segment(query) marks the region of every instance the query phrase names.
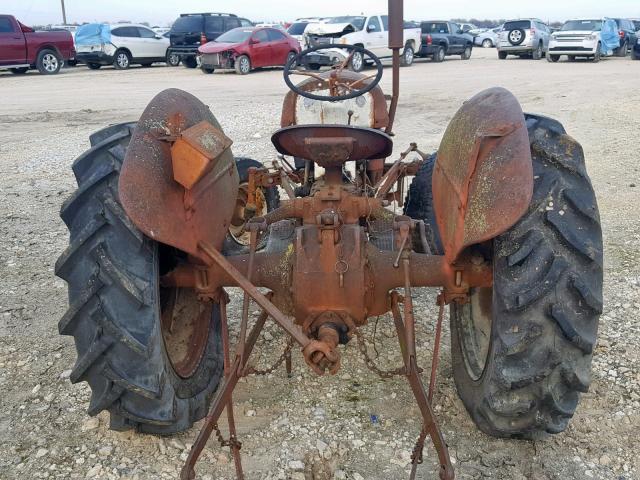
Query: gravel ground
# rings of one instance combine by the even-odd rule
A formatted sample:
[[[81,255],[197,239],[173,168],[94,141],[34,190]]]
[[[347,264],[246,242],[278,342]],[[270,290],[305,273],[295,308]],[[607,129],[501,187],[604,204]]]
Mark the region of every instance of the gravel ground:
[[[208,103],[234,142],[233,152],[267,161],[275,155],[268,138],[277,127],[285,89],[280,70],[260,71],[245,77],[223,74],[205,75],[182,68],[155,67],[128,71],[73,69],[54,77],[0,75],[0,329],[0,479],[49,478],[155,479],[176,477],[198,428],[177,436],[164,438],[108,431],[108,414],[90,418],[86,413],[90,393],[87,384],[70,385],[68,378],[76,358],[72,339],[57,335],[57,322],[66,308],[66,284],[53,276],[53,264],[67,244],[67,233],[57,211],[75,187],[70,167],[73,159],[88,147],[88,134],[108,124],[137,118],[148,101],[162,88],[184,88]],[[435,149],[450,118],[464,100],[484,88],[501,84],[516,93],[527,111],[555,116],[585,148],[588,168],[599,199],[605,241],[605,307],[594,357],[592,391],[584,395],[567,432],[534,442],[498,440],[485,436],[475,428],[454,391],[446,331],[435,406],[460,479],[640,479],[640,326],[640,226],[638,215],[640,173],[637,162],[640,98],[631,93],[640,63],[612,57],[598,64],[518,60],[498,61],[494,51],[478,49],[469,63],[453,58],[440,65],[423,62],[402,70],[402,88],[395,142],[397,152],[414,140],[425,150]],[[343,367],[338,376],[317,378],[307,370],[299,354],[294,355],[294,376],[289,380],[282,370],[268,376],[242,380],[235,394],[245,470],[250,479],[394,479],[407,477],[410,453],[419,429],[419,414],[404,379],[382,380],[367,370],[354,344],[343,350]],[[416,299],[419,356],[425,364],[431,353],[435,292],[425,290]],[[230,453],[210,441],[197,471],[205,479],[234,478]],[[396,367],[400,361],[390,323],[386,317],[377,324],[376,343],[381,366]],[[258,344],[256,362],[264,366],[279,356],[285,340],[272,325]],[[418,478],[437,478],[433,450],[428,446]],[[230,312],[237,314],[240,302],[235,294]],[[389,92],[389,68],[382,85]],[[373,326],[364,329],[371,340]]]

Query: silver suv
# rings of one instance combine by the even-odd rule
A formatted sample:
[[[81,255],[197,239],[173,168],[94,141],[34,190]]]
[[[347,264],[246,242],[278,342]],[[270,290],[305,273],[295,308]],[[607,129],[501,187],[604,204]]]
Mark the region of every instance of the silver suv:
[[[551,32],[548,26],[538,19],[520,19],[505,22],[502,30],[498,35],[497,43],[498,55],[500,59],[506,59],[508,55],[514,55],[522,57],[529,56],[535,60],[539,60],[544,56],[547,49]]]

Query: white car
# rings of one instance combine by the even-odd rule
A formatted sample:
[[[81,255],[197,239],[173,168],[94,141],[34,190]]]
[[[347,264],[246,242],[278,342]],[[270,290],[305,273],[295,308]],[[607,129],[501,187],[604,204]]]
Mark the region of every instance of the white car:
[[[389,47],[388,15],[372,15],[370,16],[345,16],[329,18],[322,23],[312,24],[306,27],[305,33],[308,45],[313,47],[318,46],[336,44],[362,46],[380,58],[388,58],[392,56],[392,51]],[[401,52],[402,64],[407,66],[413,63],[415,53],[420,49],[422,33],[420,28],[404,28],[404,47]],[[315,66],[332,65],[337,57],[345,58],[348,54],[345,50],[337,49],[333,50],[327,49],[324,58],[320,51],[312,54],[313,58],[307,64]],[[354,71],[359,72],[366,66],[362,53],[355,51],[351,57],[350,68]]]
[[[562,55],[567,55],[570,61],[574,61],[576,57],[587,57],[592,59],[595,63],[604,55],[603,51],[609,51],[611,48],[603,37],[603,31],[615,32],[613,45],[620,45],[614,41],[617,39],[617,26],[614,20],[608,19],[577,19],[567,21],[559,31],[555,32],[550,36],[547,57],[548,61],[553,62],[557,62]]]
[[[144,25],[132,24],[87,24],[78,28],[76,35],[76,48],[78,61],[86,64],[91,69],[98,69],[104,65],[112,65],[117,69],[127,69],[133,64],[148,66],[155,62],[165,62],[170,41],[167,37],[158,34]]]

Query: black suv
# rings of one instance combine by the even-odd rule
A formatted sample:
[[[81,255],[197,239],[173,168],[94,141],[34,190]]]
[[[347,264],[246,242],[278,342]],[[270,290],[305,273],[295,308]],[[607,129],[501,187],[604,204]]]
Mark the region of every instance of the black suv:
[[[637,37],[635,25],[633,21],[626,19],[622,19],[616,18],[615,20],[618,26],[620,41],[620,47],[616,51],[617,56],[621,57],[625,57],[629,51],[629,50],[634,48],[637,42]]]
[[[196,13],[192,14],[181,14],[172,26],[169,34],[170,44],[167,54],[168,58],[179,59],[187,68],[194,68],[198,65],[196,60],[199,46],[215,39],[222,34],[234,28],[254,26],[251,21],[233,14],[215,13]],[[172,61],[173,66],[179,62]]]

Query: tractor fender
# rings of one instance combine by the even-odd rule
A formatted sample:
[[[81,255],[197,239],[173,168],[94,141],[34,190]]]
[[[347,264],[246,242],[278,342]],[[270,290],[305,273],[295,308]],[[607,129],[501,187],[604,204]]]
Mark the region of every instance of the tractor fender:
[[[489,240],[505,232],[517,222],[529,208],[533,190],[533,171],[529,140],[524,114],[515,96],[504,88],[492,88],[481,92],[463,104],[450,123],[445,133],[439,149],[432,182],[435,215],[446,259],[452,264],[466,247]]]
[[[224,134],[221,127],[207,106],[189,93],[176,89],[168,89],[158,94],[149,104],[138,122],[127,150],[119,181],[120,200],[128,216],[143,233],[156,241],[172,246],[197,257],[201,255],[199,244],[204,241],[219,250],[222,246],[235,208],[239,182],[235,161],[230,148],[232,142]]]

